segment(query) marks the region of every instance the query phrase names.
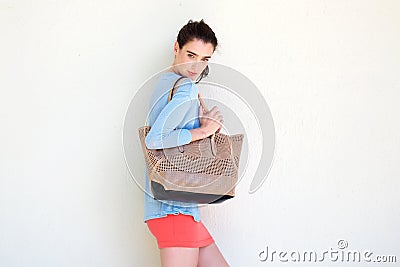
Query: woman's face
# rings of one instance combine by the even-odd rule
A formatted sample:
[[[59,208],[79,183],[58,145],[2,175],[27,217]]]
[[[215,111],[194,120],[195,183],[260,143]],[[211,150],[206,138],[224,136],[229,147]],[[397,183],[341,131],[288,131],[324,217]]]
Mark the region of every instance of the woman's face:
[[[196,80],[196,79],[206,67],[208,63],[208,61],[211,57],[214,51],[214,46],[210,43],[205,43],[201,40],[197,39],[192,39],[194,40],[188,42],[180,49],[177,41],[175,41],[174,48],[175,58],[173,66],[174,70],[179,74],[192,80]]]

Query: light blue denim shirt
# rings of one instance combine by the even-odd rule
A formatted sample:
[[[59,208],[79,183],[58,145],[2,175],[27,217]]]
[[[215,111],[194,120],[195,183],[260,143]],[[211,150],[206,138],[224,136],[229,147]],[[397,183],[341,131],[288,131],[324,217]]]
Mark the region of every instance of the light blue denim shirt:
[[[152,93],[150,100],[149,107],[148,125],[152,127],[146,137],[145,142],[146,146],[150,149],[159,149],[180,146],[191,142],[192,136],[189,130],[200,127],[198,116],[200,104],[198,98],[198,88],[194,82],[187,78],[181,80],[181,85],[176,89],[170,102],[168,102],[169,91],[174,83],[180,76],[173,72],[168,71],[161,74]],[[180,213],[193,216],[195,221],[200,221],[200,215],[197,203],[187,203],[176,201],[159,201],[153,198],[148,177],[147,169],[145,165],[145,182],[144,205],[144,221],[155,218],[165,217],[169,214],[176,214]]]

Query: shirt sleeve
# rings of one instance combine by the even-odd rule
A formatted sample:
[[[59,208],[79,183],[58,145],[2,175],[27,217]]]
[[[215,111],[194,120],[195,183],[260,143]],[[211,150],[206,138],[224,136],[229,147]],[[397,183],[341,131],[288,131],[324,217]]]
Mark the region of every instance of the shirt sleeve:
[[[189,83],[182,83],[175,92],[170,102],[164,107],[151,127],[145,139],[145,143],[148,149],[159,149],[179,146],[190,143],[192,139],[192,135],[188,129],[177,129],[178,125],[181,124],[193,104],[190,91],[192,86],[191,82]]]

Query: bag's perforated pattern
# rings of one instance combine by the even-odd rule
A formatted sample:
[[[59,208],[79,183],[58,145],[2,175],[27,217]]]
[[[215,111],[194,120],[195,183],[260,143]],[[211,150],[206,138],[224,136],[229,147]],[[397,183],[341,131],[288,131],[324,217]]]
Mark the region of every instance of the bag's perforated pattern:
[[[186,190],[182,187],[190,187],[190,192],[196,192],[196,188],[199,188],[199,192],[206,193],[204,188],[200,187],[198,182],[204,181],[204,187],[208,187],[207,192],[211,194],[233,192],[232,186],[237,183],[239,162],[244,134],[229,135],[218,133],[215,134],[214,141],[217,149],[217,153],[214,157],[211,150],[211,142],[209,138],[194,141],[188,144],[178,147],[159,149],[148,149],[145,144],[145,138],[150,130],[150,126],[144,126],[138,129],[145,160],[149,175],[149,179],[159,182],[164,182],[163,185],[170,188],[177,187],[182,191]],[[175,180],[173,185],[169,182],[165,182],[171,174],[177,176],[168,180]],[[223,176],[225,183],[216,181]],[[197,187],[190,186],[190,183],[195,183]],[[207,179],[200,179],[201,175]],[[175,177],[180,177],[179,182]],[[194,182],[193,177],[197,177]],[[179,149],[183,150],[182,153]],[[186,175],[181,174],[186,173]]]

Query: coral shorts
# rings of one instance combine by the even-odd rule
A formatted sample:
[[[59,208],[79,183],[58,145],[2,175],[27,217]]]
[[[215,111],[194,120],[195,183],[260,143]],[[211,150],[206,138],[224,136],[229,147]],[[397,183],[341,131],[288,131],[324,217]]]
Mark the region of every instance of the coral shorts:
[[[195,221],[192,216],[179,213],[178,215],[170,214],[165,217],[150,219],[146,221],[149,231],[156,237],[159,248],[172,247],[203,247],[212,244],[214,240],[204,225],[200,222]]]

